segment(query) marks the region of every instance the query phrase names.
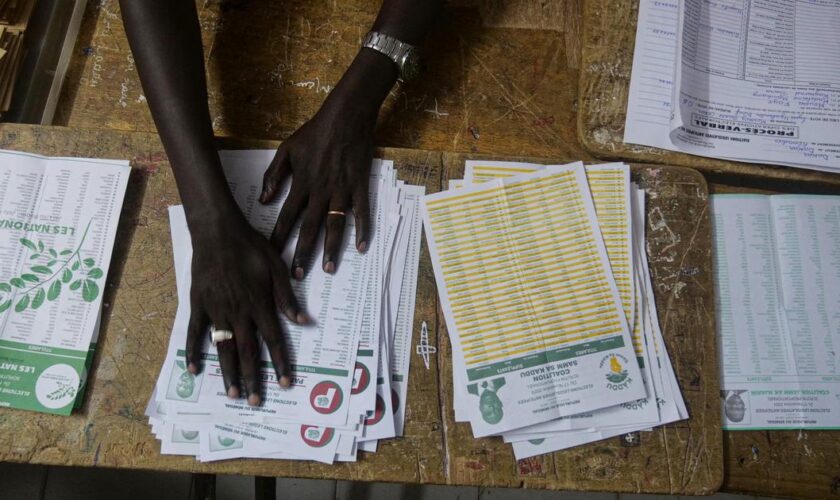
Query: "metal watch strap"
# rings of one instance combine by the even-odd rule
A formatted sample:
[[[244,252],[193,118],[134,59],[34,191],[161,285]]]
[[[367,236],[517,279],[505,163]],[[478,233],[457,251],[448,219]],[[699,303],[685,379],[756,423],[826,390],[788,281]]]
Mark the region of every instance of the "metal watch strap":
[[[404,73],[404,68],[405,56],[410,52],[415,49],[412,45],[405,43],[393,37],[373,31],[371,31],[366,36],[361,46],[375,50],[387,56],[397,64],[401,77]]]

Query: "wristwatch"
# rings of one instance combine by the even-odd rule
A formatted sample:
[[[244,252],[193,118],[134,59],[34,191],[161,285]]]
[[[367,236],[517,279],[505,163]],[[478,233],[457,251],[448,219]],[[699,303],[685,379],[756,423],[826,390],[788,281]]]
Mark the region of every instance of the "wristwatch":
[[[395,62],[398,68],[400,81],[410,81],[419,74],[419,50],[414,46],[403,42],[393,37],[373,31],[371,31],[366,36],[363,42],[363,47],[370,48],[379,52],[385,55]]]

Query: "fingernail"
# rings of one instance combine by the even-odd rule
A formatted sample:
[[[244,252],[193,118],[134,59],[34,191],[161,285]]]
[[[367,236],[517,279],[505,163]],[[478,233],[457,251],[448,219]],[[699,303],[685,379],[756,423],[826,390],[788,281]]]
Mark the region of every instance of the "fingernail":
[[[335,263],[332,261],[328,261],[324,266],[324,271],[327,273],[331,274],[335,272]]]
[[[301,280],[304,278],[304,269],[301,267],[296,267],[294,271],[294,275],[296,279]]]
[[[362,253],[366,251],[367,245],[365,241],[362,241],[357,244],[357,248],[359,252],[363,252]]]
[[[288,376],[286,376],[285,375],[280,378],[279,383],[281,387],[286,388],[290,387],[291,385],[291,378]]]
[[[259,394],[253,393],[248,396],[248,404],[251,406],[259,406],[261,401],[260,398]]]
[[[194,362],[190,362],[188,365],[188,370],[191,374],[195,375],[198,374],[198,367]]]
[[[306,313],[304,312],[299,312],[296,316],[297,323],[301,324],[302,325],[307,325],[313,322],[313,318]]]
[[[231,399],[237,399],[239,396],[239,391],[237,387],[233,385],[228,388],[227,392],[227,396]]]

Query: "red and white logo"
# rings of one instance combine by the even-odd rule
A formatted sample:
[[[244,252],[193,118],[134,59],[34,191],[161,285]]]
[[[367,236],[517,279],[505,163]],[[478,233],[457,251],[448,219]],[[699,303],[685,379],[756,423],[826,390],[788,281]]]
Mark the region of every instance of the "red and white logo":
[[[314,386],[310,394],[310,404],[316,412],[323,414],[330,414],[335,412],[341,405],[343,401],[343,395],[341,389],[338,384],[332,381],[322,381]]]
[[[301,436],[304,442],[311,447],[318,448],[325,446],[331,441],[334,436],[335,432],[333,428],[312,426],[313,425],[302,425],[300,430]]]
[[[370,383],[371,377],[367,366],[359,362],[356,362],[354,372],[353,382],[351,390],[351,395],[356,395],[366,390]]]
[[[392,388],[391,391],[392,407],[392,411],[395,416],[398,410],[400,401],[399,396],[396,391]]]
[[[365,425],[370,426],[375,425],[381,421],[385,413],[385,403],[381,396],[377,393],[376,400],[375,409],[372,413],[372,415],[369,411],[365,421]]]

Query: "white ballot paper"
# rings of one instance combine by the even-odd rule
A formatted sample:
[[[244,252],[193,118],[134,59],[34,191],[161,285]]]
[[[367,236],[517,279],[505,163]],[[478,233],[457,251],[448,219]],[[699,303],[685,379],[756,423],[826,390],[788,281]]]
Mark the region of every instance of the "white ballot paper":
[[[117,226],[130,171],[127,161],[74,158],[52,158],[10,151],[0,151],[0,406],[67,415],[72,411],[86,379],[92,349],[98,333],[103,291],[110,264]]]
[[[642,375],[647,397],[638,400],[556,419],[502,433],[505,442],[512,443],[515,455],[519,459],[547,453],[665,424],[687,418],[688,414],[659,328],[644,246],[644,192],[629,182],[629,168],[623,163],[588,165],[585,170],[598,224],[610,263],[610,270],[616,282],[626,321],[630,326],[632,343]],[[499,179],[508,179],[546,169],[544,165],[527,163],[467,160],[464,179],[450,181],[450,191]],[[465,384],[460,371],[454,370],[453,375],[456,421],[471,420],[470,396],[464,389]]]
[[[654,391],[651,385],[650,366],[644,344],[641,319],[634,317],[633,241],[631,227],[631,192],[629,167],[621,163],[586,165],[585,170],[597,217],[599,228],[604,241],[613,277],[615,278],[627,322],[631,326],[631,336],[648,397],[593,412],[586,412],[506,433],[505,440],[528,439],[534,434],[577,429],[602,428],[618,421],[637,425],[644,422],[654,425],[659,422],[659,415],[653,397]],[[544,169],[544,165],[528,163],[468,160],[465,165],[465,183],[480,184],[493,179],[507,178]],[[464,404],[456,404],[456,420],[466,420]],[[468,399],[465,394],[459,394],[464,402]],[[463,387],[462,383],[455,387]]]
[[[425,196],[421,205],[435,274],[453,349],[453,365],[459,392],[472,395],[469,419],[478,438],[646,397],[645,390],[618,292],[595,215],[595,210],[582,163],[566,166],[551,166],[537,172]]]
[[[722,390],[723,428],[730,430],[772,429],[840,429],[840,343],[840,197],[799,195],[714,195],[712,199],[718,334]]]
[[[670,2],[641,0],[624,141],[705,156],[755,162],[771,163],[833,171],[840,169],[840,66],[836,56],[840,51],[840,0],[782,0],[771,2],[760,0],[677,0]]]
[[[147,413],[163,453],[192,455],[203,461],[239,458],[305,459],[326,462],[355,460],[357,449],[375,451],[378,439],[395,437],[399,407],[404,408],[404,400],[392,397],[389,344],[411,345],[411,328],[399,322],[400,315],[413,315],[417,265],[420,239],[410,231],[420,232],[419,210],[411,210],[425,189],[398,182],[391,162],[376,160],[371,171],[371,216],[375,229],[366,254],[355,251],[355,235],[350,231],[338,270],[333,276],[314,269],[303,282],[294,284],[296,294],[316,322],[299,333],[281,316],[289,335],[293,369],[293,388],[282,390],[277,385],[267,352],[263,352],[264,404],[257,409],[226,397],[215,358],[215,350],[208,342],[205,346],[205,367],[197,377],[185,371],[183,346],[189,314],[191,244],[182,206],[170,208],[170,213],[179,305],[167,358]],[[263,171],[275,151],[224,151],[219,153],[234,197],[251,223],[264,234],[270,233],[285,194],[275,203],[266,207],[256,202]],[[408,376],[408,358],[393,375]],[[283,255],[288,261],[296,243],[291,240]],[[334,383],[321,394],[312,390],[325,382]],[[387,293],[391,280],[399,284],[394,293]],[[398,250],[403,231],[406,240]],[[354,368],[339,374],[341,367]]]

